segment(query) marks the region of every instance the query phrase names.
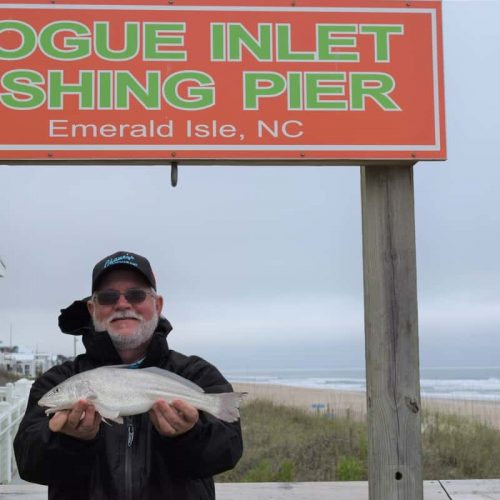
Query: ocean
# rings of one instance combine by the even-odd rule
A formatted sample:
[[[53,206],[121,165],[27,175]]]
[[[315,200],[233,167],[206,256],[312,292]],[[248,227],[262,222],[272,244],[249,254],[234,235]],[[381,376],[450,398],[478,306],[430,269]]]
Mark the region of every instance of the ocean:
[[[421,395],[425,397],[472,400],[500,401],[500,366],[496,367],[438,367],[421,369]],[[364,369],[341,369],[331,368],[315,369],[285,369],[233,370],[223,371],[230,382],[248,382],[264,384],[278,384],[297,387],[359,391],[365,391],[366,387]]]

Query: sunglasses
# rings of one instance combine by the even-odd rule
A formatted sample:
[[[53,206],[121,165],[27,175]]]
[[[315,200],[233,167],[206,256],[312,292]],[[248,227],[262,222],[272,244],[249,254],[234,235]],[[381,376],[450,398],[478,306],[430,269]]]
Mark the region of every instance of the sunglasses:
[[[154,296],[155,294],[151,291],[138,288],[132,288],[122,292],[115,290],[105,290],[99,291],[94,293],[94,297],[98,304],[104,306],[115,305],[119,300],[122,294],[130,304],[139,304],[143,302],[148,295]]]

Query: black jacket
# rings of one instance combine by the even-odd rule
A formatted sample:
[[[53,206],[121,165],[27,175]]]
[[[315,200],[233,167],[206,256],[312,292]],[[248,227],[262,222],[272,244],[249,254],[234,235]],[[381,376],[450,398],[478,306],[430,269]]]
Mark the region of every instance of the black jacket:
[[[49,498],[69,500],[115,500],[142,499],[202,500],[215,498],[213,475],[234,467],[243,452],[240,422],[229,424],[203,412],[194,428],[182,436],[171,438],[161,436],[151,423],[147,413],[125,418],[124,424],[101,425],[98,435],[92,441],[85,441],[49,431],[47,416],[37,402],[45,392],[74,374],[104,365],[121,364],[120,359],[107,333],[93,331],[83,301],[76,301],[60,315],[60,327],[66,333],[77,334],[82,332],[86,353],[73,360],[52,368],[35,381],[31,390],[27,409],[13,444],[20,476],[27,481],[49,485]],[[168,348],[166,336],[172,328],[166,318],[161,318],[141,367],[156,366],[172,371],[196,383],[207,392],[227,392],[233,389],[214,366],[195,356],[186,356]]]

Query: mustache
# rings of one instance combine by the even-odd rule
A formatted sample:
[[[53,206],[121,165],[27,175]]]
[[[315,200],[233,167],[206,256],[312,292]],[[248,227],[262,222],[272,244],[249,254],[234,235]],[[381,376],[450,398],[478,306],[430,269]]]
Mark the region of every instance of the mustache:
[[[118,311],[111,314],[107,319],[107,323],[111,322],[116,319],[136,319],[140,321],[144,321],[144,319],[141,315],[131,311],[127,312],[128,311]]]

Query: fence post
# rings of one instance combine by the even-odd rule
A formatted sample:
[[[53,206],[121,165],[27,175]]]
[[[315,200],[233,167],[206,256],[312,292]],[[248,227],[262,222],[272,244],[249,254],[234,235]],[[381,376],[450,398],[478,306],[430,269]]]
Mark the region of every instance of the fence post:
[[[6,383],[5,388],[5,401],[9,403],[10,403],[13,401],[14,391],[14,384],[10,383]]]
[[[10,403],[6,402],[0,402],[0,484],[5,484],[11,481],[12,477],[12,446],[10,436],[10,430],[12,419],[12,408]]]
[[[418,336],[413,175],[413,165],[404,164],[392,166],[370,166],[361,168],[365,316],[365,334],[368,426],[368,472],[370,500],[423,500],[423,495]]]

